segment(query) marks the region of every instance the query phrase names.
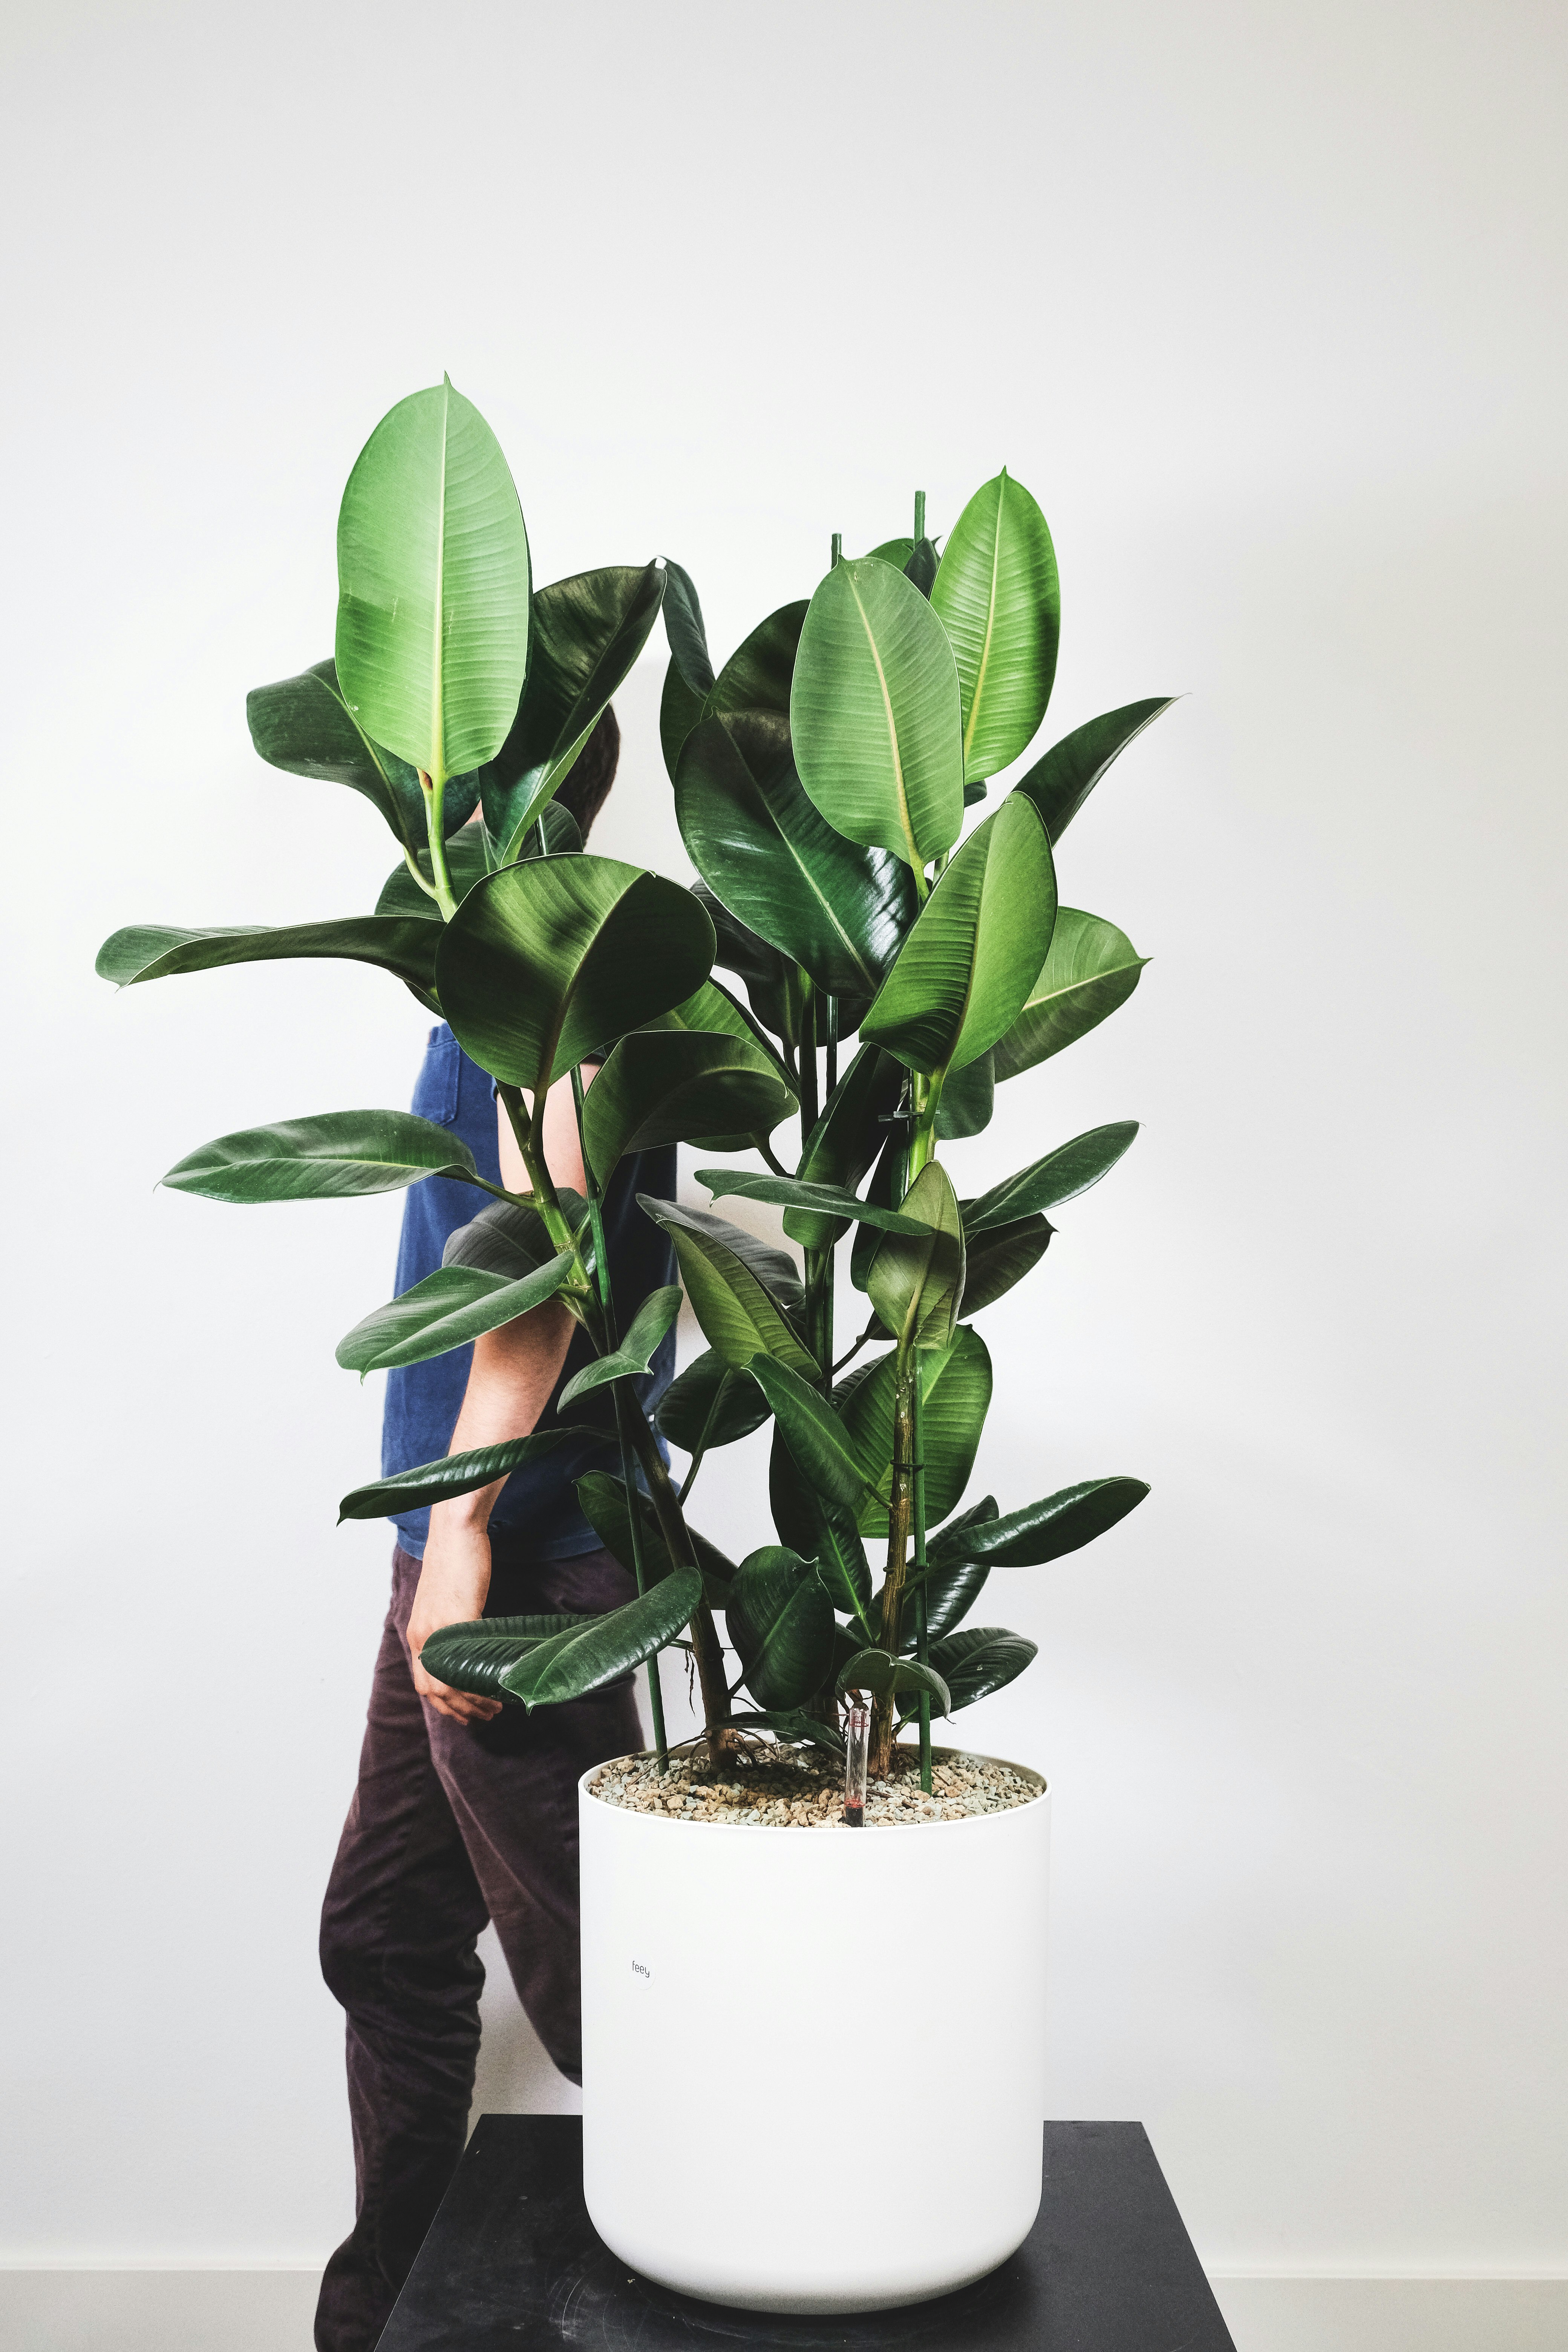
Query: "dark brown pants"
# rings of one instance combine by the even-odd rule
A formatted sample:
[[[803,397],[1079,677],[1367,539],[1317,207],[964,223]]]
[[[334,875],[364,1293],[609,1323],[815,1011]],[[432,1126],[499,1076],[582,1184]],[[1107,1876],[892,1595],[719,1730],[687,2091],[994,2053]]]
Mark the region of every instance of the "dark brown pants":
[[[420,1564],[400,1550],[395,1552],[392,1599],[374,1673],[359,1777],[323,1906],[321,1948],[324,1978],[347,2013],[347,2076],[357,2180],[356,2226],[326,2266],[315,2325],[317,2352],[370,2352],[463,2151],[479,2038],[479,2002],[485,1974],[475,1944],[492,1920],[523,2007],[553,2062],[573,2081],[581,2078],[576,1780],[593,1764],[643,1745],[631,1682],[531,1717],[510,1706],[489,1726],[464,1727],[430,1710],[414,1691],[405,1634]],[[551,1564],[509,1559],[498,1539],[488,1614],[605,1611],[634,1596],[633,1580],[605,1550]]]

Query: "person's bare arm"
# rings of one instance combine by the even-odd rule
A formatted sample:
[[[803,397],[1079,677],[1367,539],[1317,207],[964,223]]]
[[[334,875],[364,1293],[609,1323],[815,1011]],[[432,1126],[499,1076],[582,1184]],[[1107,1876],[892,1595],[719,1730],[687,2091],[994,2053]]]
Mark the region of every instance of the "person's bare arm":
[[[504,1480],[432,1507],[426,1548],[408,1630],[416,1688],[440,1712],[458,1721],[484,1721],[500,1711],[500,1702],[452,1689],[426,1674],[419,1657],[426,1638],[444,1625],[477,1620],[482,1613],[490,1581],[489,1517]],[[552,1300],[476,1340],[464,1401],[448,1445],[453,1454],[511,1441],[532,1432],[559,1377],[575,1324],[561,1301]],[[546,1102],[543,1141],[546,1164],[556,1185],[585,1190],[569,1078],[554,1086]],[[502,1184],[521,1193],[531,1188],[503,1107],[497,1102]]]

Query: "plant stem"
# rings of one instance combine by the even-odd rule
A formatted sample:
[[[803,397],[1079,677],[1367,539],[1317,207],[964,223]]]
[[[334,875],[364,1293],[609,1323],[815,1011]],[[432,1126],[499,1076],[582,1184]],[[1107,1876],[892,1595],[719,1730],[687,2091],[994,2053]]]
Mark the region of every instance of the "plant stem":
[[[722,1653],[710,1607],[704,1600],[694,1612],[689,1628],[701,1695],[710,1758],[714,1763],[734,1745],[727,1727],[731,1714],[722,1661]],[[697,1567],[694,1548],[666,1467],[641,1409],[627,1420],[631,1437],[667,1549],[675,1565]]]
[[[417,864],[416,857],[405,843],[404,848],[405,860],[410,874],[421,891],[434,899],[438,899],[438,895],[432,883],[426,881]]]
[[[536,1209],[558,1251],[570,1251],[576,1261],[575,1275],[587,1286],[577,1238],[563,1213],[542,1151],[542,1129],[544,1092],[542,1087],[533,1118],[526,1116],[521,1089],[514,1085],[497,1081],[497,1094],[506,1111],[531,1183],[531,1204]]]
[[[818,1075],[816,1057],[816,991],[809,978],[805,978],[800,1024],[799,1065],[800,1088],[800,1121],[803,1150],[819,1117]]]
[[[574,1065],[571,1075],[574,1107],[583,1158],[595,1258],[595,1281],[609,1351],[618,1344],[618,1331],[603,1217],[600,1188],[589,1162],[584,1134],[584,1093],[580,1066]],[[629,1381],[618,1381],[611,1383],[627,1506],[634,1575],[639,1597],[647,1590],[643,1559],[640,1504],[627,1423]],[[659,1775],[668,1772],[668,1756],[657,1652],[647,1663],[650,1711]]]
[[[837,568],[842,558],[842,534],[835,531],[831,536],[831,558],[830,568]]]
[[[923,1386],[917,1355],[915,1375],[911,1390],[911,1511],[915,1581],[913,1600],[918,1660],[922,1666],[930,1666],[926,1570],[926,1520],[923,1430]],[[931,1791],[931,1696],[929,1691],[921,1690],[919,1696],[921,1786],[925,1794]]]
[[[914,494],[914,518],[913,537],[917,547],[925,536],[925,519],[926,495],[923,490],[917,490]]]
[[[421,769],[418,773],[425,803],[427,837],[435,887],[433,892],[445,919],[449,920],[457,910],[446,854],[442,827],[445,778],[437,782]]]
[[[826,1065],[824,1088],[824,1103],[830,1101],[837,1084],[837,1066],[839,1037],[839,1003],[837,994],[827,993],[823,1000],[825,1011],[824,1034]]]

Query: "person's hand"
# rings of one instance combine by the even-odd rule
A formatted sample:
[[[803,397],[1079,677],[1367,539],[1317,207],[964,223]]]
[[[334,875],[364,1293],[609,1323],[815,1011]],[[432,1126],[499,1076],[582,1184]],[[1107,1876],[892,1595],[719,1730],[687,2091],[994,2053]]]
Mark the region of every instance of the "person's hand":
[[[489,1538],[482,1528],[457,1517],[450,1505],[432,1507],[429,1534],[408,1628],[415,1688],[437,1711],[460,1723],[486,1722],[500,1711],[500,1702],[449,1687],[427,1674],[419,1660],[426,1639],[444,1626],[478,1620],[482,1614],[490,1582],[491,1560]]]

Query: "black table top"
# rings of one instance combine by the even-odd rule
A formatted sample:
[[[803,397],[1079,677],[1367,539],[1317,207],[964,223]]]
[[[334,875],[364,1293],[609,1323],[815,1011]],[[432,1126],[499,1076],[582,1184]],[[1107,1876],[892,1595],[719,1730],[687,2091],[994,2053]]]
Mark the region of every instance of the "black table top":
[[[725,2347],[780,2347],[788,2352],[1236,2352],[1142,2125],[1136,2123],[1064,2122],[1046,2124],[1044,2200],[1033,2232],[1016,2256],[985,2279],[939,2300],[876,2315],[799,2316],[737,2311],[684,2297],[632,2274],[601,2242],[589,2221],[581,2193],[581,2123],[578,2117],[489,2116],[480,2121],[379,2343],[378,2352],[725,2352]]]

